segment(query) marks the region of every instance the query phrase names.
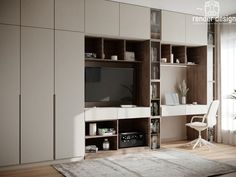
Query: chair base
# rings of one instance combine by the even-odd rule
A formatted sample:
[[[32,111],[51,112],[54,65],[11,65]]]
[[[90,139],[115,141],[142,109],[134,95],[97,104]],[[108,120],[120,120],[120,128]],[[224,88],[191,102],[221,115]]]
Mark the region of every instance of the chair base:
[[[195,149],[198,145],[199,147],[206,146],[208,148],[210,148],[210,146],[215,146],[215,145],[209,142],[204,139],[203,139],[200,137],[186,144],[188,146],[193,146],[192,150],[193,149]]]

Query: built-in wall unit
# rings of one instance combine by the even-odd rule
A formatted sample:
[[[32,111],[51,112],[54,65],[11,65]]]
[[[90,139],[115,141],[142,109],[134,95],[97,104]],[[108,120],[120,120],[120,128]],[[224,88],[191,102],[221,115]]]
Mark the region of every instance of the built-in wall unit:
[[[193,139],[197,135],[191,130],[185,128],[185,124],[192,115],[206,114],[209,104],[215,96],[213,90],[216,90],[215,57],[215,31],[214,24],[195,24],[192,20],[192,15],[105,0],[78,0],[74,1],[56,0],[0,0],[0,7],[0,95],[0,166],[20,165],[46,161],[50,163],[60,160],[82,159],[125,150],[135,147],[155,150],[161,148],[161,142],[173,140]],[[182,104],[180,95],[176,100],[177,87],[184,79],[189,90],[187,94],[186,103]],[[207,131],[203,135],[207,139]]]

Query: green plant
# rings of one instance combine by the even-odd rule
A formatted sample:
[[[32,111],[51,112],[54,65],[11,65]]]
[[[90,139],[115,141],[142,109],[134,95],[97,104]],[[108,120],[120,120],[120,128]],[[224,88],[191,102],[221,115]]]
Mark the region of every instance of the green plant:
[[[180,93],[181,96],[184,97],[186,96],[188,91],[189,91],[189,88],[187,88],[187,85],[185,80],[183,80],[182,83],[181,82],[178,86],[178,89]]]

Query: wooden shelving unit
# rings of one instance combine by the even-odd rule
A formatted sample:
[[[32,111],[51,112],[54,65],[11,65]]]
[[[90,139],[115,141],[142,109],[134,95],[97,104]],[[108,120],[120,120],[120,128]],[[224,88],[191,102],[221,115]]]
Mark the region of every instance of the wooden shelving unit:
[[[150,102],[151,109],[150,126],[149,136],[150,142],[150,148],[154,150],[160,148],[161,143],[160,136],[160,123],[161,119],[160,114],[160,105],[161,101],[160,94],[160,83],[161,85],[160,76],[160,69],[161,61],[160,63],[161,53],[161,42],[160,44],[161,35],[160,37],[161,31],[161,13],[160,11],[155,9],[151,9],[151,30],[150,51]],[[168,55],[167,52],[166,55]]]

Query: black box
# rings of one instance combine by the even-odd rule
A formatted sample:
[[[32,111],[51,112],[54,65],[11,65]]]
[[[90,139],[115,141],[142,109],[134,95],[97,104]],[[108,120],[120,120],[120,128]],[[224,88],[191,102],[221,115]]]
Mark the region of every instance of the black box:
[[[144,146],[145,144],[145,137],[143,133],[139,132],[127,132],[125,133],[120,133],[119,136],[119,147],[122,148],[131,147]]]

